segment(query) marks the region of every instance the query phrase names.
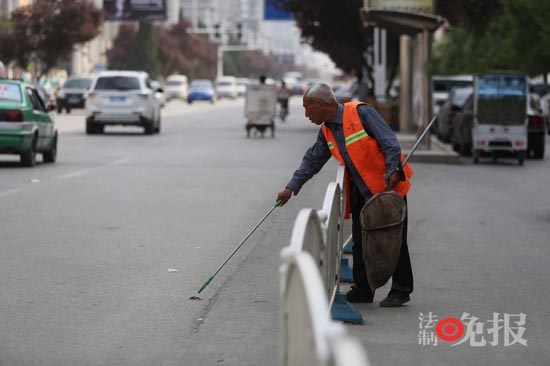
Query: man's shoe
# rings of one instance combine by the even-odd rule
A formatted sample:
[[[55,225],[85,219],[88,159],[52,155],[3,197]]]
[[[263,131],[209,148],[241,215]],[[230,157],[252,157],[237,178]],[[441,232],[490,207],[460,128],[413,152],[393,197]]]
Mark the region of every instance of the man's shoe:
[[[394,292],[390,291],[390,292],[386,298],[380,302],[380,306],[383,307],[399,307],[411,300],[410,299],[410,297],[408,293]]]
[[[354,284],[351,289],[347,292],[346,297],[347,301],[351,303],[373,303],[373,299],[374,295],[372,294],[366,293],[357,288]]]

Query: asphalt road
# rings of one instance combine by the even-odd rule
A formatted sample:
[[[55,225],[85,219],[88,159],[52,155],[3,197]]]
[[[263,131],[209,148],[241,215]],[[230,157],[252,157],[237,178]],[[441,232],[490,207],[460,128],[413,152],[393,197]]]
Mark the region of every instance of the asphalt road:
[[[245,138],[243,100],[223,101],[215,105],[195,103],[191,106],[176,101],[169,103],[163,113],[162,134],[145,136],[139,128],[108,127],[104,135],[85,135],[83,112],[57,116],[60,133],[58,162],[29,168],[20,167],[17,157],[0,156],[0,253],[0,365],[148,365],[175,362],[179,364],[202,323],[198,318],[206,318],[217,293],[232,276],[254,247],[265,240],[274,240],[275,254],[287,243],[295,213],[285,207],[282,224],[271,230],[283,210],[276,212],[201,295],[202,301],[188,300],[273,204],[277,193],[287,183],[303,152],[315,135],[317,129],[299,118],[301,101],[295,101],[289,121],[278,126],[276,138]],[[271,279],[273,289],[277,288],[277,273],[265,272]],[[246,288],[261,295],[264,288],[255,288],[253,281]],[[336,171],[327,171],[327,182],[334,177]],[[273,335],[277,334],[276,323],[271,325]],[[221,324],[222,329],[232,329],[230,324]],[[270,304],[276,304],[276,298],[269,298]],[[269,316],[276,321],[277,312]],[[275,353],[277,344],[269,348]],[[231,306],[228,313],[238,310]]]
[[[335,178],[336,166],[332,161],[284,207],[276,210],[200,296],[202,301],[188,300],[273,204],[277,192],[284,187],[308,146],[314,141],[317,129],[304,119],[300,99],[293,99],[288,122],[277,122],[276,138],[245,138],[242,100],[221,102],[215,105],[172,102],[164,109],[161,135],[144,136],[140,129],[109,127],[104,135],[85,136],[83,113],[57,116],[60,133],[58,163],[19,168],[16,158],[0,157],[0,365],[277,365],[278,352],[278,268],[280,248],[288,244],[295,216],[302,207],[320,208],[327,184]],[[409,204],[409,239],[416,285],[410,305],[399,309],[382,309],[375,304],[358,306],[367,325],[348,327],[363,342],[373,365],[473,365],[549,365],[550,316],[548,295],[550,238],[550,154],[542,161],[529,160],[520,168],[514,160],[474,165],[467,158],[458,166],[416,164]],[[495,314],[526,314],[525,335],[529,345],[503,345],[474,347],[469,344],[454,346],[441,342],[437,345],[419,345],[419,314],[430,312],[442,318],[470,313],[484,322]],[[375,303],[384,297],[388,288],[376,292]]]

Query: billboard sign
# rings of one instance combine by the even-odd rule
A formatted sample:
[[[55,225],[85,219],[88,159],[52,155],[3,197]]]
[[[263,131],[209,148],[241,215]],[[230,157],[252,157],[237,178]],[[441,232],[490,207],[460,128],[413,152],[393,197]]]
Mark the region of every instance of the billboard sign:
[[[276,6],[276,1],[272,0],[264,0],[264,20],[268,21],[272,20],[285,21],[290,21],[294,20],[293,13],[283,10]]]
[[[167,19],[166,8],[166,0],[104,0],[104,8],[106,20],[111,21],[164,21]]]
[[[413,12],[417,12],[429,14],[433,14],[434,10],[433,4],[433,0],[368,0],[367,4],[369,10],[391,10]]]

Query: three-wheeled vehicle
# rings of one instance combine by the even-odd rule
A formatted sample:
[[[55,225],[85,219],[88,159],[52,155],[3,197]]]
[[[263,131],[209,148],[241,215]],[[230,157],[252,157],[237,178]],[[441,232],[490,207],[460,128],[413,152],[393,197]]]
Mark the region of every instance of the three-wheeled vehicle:
[[[474,90],[474,115],[472,133],[472,151],[475,164],[479,163],[480,157],[488,155],[495,161],[502,156],[512,156],[517,157],[519,164],[522,165],[526,156],[528,131],[528,75],[516,73],[490,73],[476,76]]]
[[[260,85],[248,85],[245,94],[245,110],[247,138],[251,136],[251,129],[255,129],[261,134],[262,138],[267,128],[271,129],[271,137],[273,138],[275,133],[274,118],[275,120],[277,101],[277,91],[275,85],[258,84]]]

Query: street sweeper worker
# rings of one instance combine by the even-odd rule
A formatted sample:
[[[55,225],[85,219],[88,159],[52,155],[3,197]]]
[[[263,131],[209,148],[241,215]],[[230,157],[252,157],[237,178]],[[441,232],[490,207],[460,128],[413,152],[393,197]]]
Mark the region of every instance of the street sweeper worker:
[[[291,180],[282,191],[278,193],[277,200],[281,200],[281,207],[291,198],[292,194],[297,195],[304,184],[315,175],[332,156],[345,165],[344,191],[348,200],[346,207],[346,219],[351,212],[352,223],[353,253],[353,284],[346,296],[349,302],[360,303],[373,303],[374,291],[370,288],[363,259],[360,214],[365,204],[374,194],[392,189],[406,200],[406,194],[410,186],[409,179],[413,172],[407,165],[402,166],[403,156],[396,136],[376,110],[367,104],[358,101],[341,104],[337,103],[332,90],[326,83],[315,83],[307,89],[303,97],[303,104],[305,115],[312,123],[321,126],[316,142],[307,150],[299,167],[294,173]],[[413,288],[413,277],[407,242],[407,219],[405,219],[400,252],[396,268],[392,277],[392,286],[388,296],[379,303],[383,307],[398,307],[409,301]]]

